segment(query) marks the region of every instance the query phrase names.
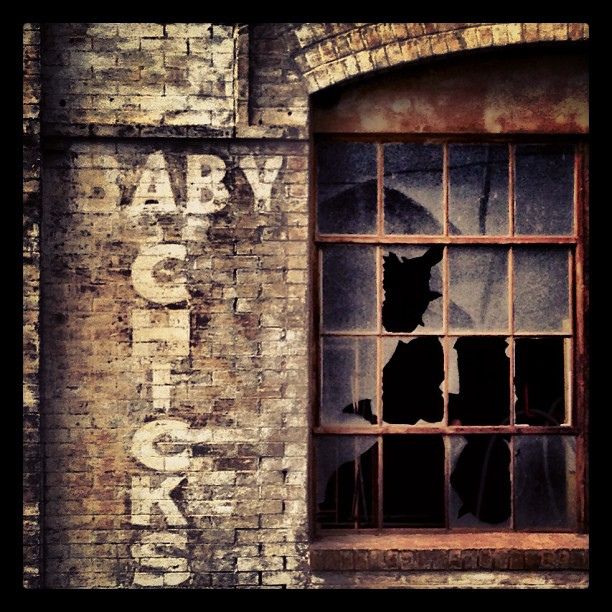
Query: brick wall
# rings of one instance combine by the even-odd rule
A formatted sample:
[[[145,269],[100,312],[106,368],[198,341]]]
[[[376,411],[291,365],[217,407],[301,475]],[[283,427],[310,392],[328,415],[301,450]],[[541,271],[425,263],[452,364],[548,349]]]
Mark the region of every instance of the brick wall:
[[[53,586],[188,585],[192,586],[267,585],[278,579],[300,581],[299,575],[281,573],[299,568],[306,534],[305,463],[307,436],[306,338],[307,198],[291,191],[305,171],[307,149],[304,143],[200,143],[74,144],[46,152],[43,248],[46,303],[43,324],[44,338],[47,475],[46,528],[48,583]],[[143,204],[155,195],[158,205]]]
[[[234,123],[235,75],[235,26],[205,23],[197,24],[46,24],[43,34],[43,66],[45,73],[45,103],[43,118],[47,131],[102,135],[120,130],[127,136],[152,126],[166,126],[168,130],[194,125],[201,132],[228,136]]]
[[[428,579],[410,569],[393,573],[374,566],[349,575],[310,556],[307,501],[310,394],[309,307],[309,93],[336,81],[427,55],[401,49],[428,49],[432,54],[455,51],[454,42],[474,31],[480,47],[526,42],[531,26],[519,23],[520,39],[511,39],[512,26],[473,24],[272,24],[201,24],[45,24],[42,29],[42,80],[35,77],[37,28],[26,26],[25,60],[32,69],[32,90],[26,88],[26,134],[34,134],[37,123],[37,93],[42,85],[42,248],[41,383],[44,418],[41,446],[37,437],[38,313],[37,209],[39,144],[36,135],[24,139],[33,173],[26,178],[25,337],[27,443],[26,448],[26,532],[32,536],[27,555],[28,586],[40,586],[36,577],[43,567],[45,587],[192,587],[289,588],[378,585],[415,586]],[[585,569],[563,565],[520,576],[506,568],[440,568],[432,585],[585,585]],[[36,458],[43,448],[45,457],[44,500],[44,564],[36,555],[38,496],[43,482]],[[565,40],[587,36],[583,26],[556,25],[540,34]]]
[[[355,23],[351,24],[300,24],[293,30],[301,48],[295,56],[310,93],[331,85],[370,72],[429,57],[451,54],[455,52],[494,47],[501,47],[539,42],[583,40],[588,39],[588,24],[567,23],[384,23]]]
[[[40,343],[39,323],[40,303],[40,212],[41,208],[40,171],[40,100],[41,94],[40,71],[40,28],[38,24],[26,24],[23,29],[23,216],[23,485],[23,585],[32,588],[41,586],[41,504],[43,480],[39,392]]]

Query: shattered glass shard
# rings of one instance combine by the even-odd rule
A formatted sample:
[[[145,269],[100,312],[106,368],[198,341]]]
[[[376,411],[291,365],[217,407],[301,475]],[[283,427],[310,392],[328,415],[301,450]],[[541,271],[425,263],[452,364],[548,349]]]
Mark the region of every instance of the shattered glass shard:
[[[354,414],[359,416],[363,418],[372,424],[375,424],[377,420],[376,416],[372,412],[370,399],[364,399],[354,403],[350,404],[343,409],[342,412],[348,414]]]
[[[375,404],[370,398],[376,397],[376,342],[374,338],[360,337],[324,337],[322,343],[322,376],[320,414],[320,423],[325,426],[350,425],[364,425],[376,422]]]
[[[378,453],[376,438],[367,436],[327,436],[317,439],[315,444],[317,477],[317,497],[318,509],[317,518],[323,528],[335,528],[374,527],[373,495]]]
[[[398,256],[392,252],[384,257],[384,272],[383,287],[385,296],[382,309],[382,320],[384,328],[391,332],[411,332],[419,325],[423,326],[423,315],[431,302],[441,297],[439,292],[430,290],[431,268],[442,260],[443,248],[437,245],[429,248],[422,256],[410,259]]]
[[[511,508],[510,450],[505,437],[497,435],[473,435],[465,437],[466,443],[458,458],[450,476],[450,484],[459,497],[462,505],[453,519],[458,519],[469,513],[479,520],[491,524],[499,524],[510,518]]]
[[[515,443],[516,528],[561,528],[574,527],[576,523],[575,501],[576,495],[576,439],[571,436],[538,436],[531,435],[517,437]]]
[[[565,420],[565,385],[564,374],[565,366],[564,347],[566,342],[564,338],[551,337],[547,338],[517,338],[515,345],[515,356],[516,422],[521,424],[526,423],[532,425],[561,425]]]

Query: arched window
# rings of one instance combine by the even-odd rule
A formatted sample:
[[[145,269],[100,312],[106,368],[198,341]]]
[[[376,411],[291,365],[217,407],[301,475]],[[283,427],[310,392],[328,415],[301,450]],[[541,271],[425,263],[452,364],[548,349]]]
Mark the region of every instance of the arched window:
[[[580,532],[586,530],[585,443],[585,290],[587,74],[584,50],[578,45],[488,52],[410,66],[317,94],[313,101],[316,278],[314,295],[317,377],[313,424],[314,450],[313,515],[317,534],[351,530],[524,531]]]

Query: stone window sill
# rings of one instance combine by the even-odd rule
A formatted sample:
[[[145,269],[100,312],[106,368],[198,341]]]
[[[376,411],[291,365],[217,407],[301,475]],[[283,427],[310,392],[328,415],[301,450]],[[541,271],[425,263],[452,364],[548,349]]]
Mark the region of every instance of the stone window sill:
[[[392,534],[376,535],[358,534],[325,536],[311,542],[310,549],[311,568],[316,571],[375,571],[408,570],[588,570],[588,534],[553,533],[437,533],[433,534]]]

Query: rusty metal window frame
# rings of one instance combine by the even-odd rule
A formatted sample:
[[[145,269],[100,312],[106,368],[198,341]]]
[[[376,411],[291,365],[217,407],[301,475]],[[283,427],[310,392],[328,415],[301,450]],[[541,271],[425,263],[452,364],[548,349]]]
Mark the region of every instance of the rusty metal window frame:
[[[317,524],[314,484],[314,450],[310,462],[311,533],[317,536],[364,533],[407,533],[516,532],[514,500],[514,440],[517,435],[570,435],[576,439],[576,528],[522,528],[520,532],[556,532],[585,533],[587,529],[586,439],[587,421],[586,401],[588,368],[585,335],[587,243],[588,153],[586,137],[548,134],[508,135],[474,135],[322,134],[314,136],[311,154],[311,213],[314,220],[312,245],[313,283],[313,383],[311,430],[313,438],[332,435],[364,435],[376,437],[378,443],[377,488],[374,494],[377,527],[348,529],[322,528]],[[443,288],[443,330],[434,334],[444,342],[444,418],[441,425],[420,426],[382,423],[382,410],[377,410],[377,424],[360,426],[320,426],[319,414],[322,379],[322,337],[376,337],[376,380],[377,406],[382,407],[382,381],[381,346],[383,338],[415,335],[386,332],[382,327],[382,252],[384,245],[428,245],[441,244],[444,248],[442,264]],[[571,408],[568,423],[556,426],[515,424],[512,393],[510,399],[510,424],[501,426],[448,425],[448,339],[456,336],[499,335],[495,332],[449,332],[448,321],[448,247],[452,245],[508,245],[508,332],[504,335],[510,339],[510,389],[514,389],[514,339],[518,337],[537,337],[550,336],[570,338],[572,344],[569,367]],[[382,453],[383,435],[440,435],[444,441],[445,464],[445,528],[383,527],[382,490]],[[450,438],[467,434],[506,434],[510,436],[511,512],[510,529],[449,527]],[[377,194],[376,211],[376,232],[372,234],[323,234],[318,232],[317,205],[316,146],[323,141],[370,142],[376,145]],[[450,144],[505,144],[509,147],[508,235],[454,235],[449,233],[449,148]],[[443,145],[443,205],[444,233],[437,235],[384,234],[384,144],[407,142]],[[515,152],[517,144],[552,144],[574,144],[573,234],[567,235],[515,235]],[[569,249],[568,284],[571,328],[569,332],[515,332],[514,324],[513,247],[522,245],[543,246],[565,245]],[[369,245],[376,247],[377,329],[374,333],[322,332],[322,263],[321,246],[331,244]]]

